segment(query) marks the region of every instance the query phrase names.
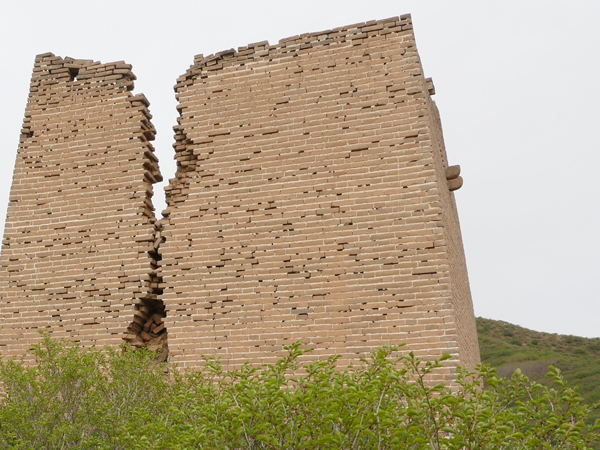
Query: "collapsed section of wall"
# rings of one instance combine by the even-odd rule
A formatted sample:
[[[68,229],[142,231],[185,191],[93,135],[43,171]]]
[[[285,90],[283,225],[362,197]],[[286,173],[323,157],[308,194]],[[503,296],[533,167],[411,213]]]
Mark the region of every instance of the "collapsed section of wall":
[[[155,133],[147,107],[149,103],[143,95],[132,95],[134,76],[129,65],[122,62],[103,64],[91,61],[57,57],[48,52],[36,58],[22,133],[16,162],[0,262],[0,352],[4,355],[23,354],[39,337],[38,330],[51,330],[53,335],[81,341],[84,345],[121,343],[125,337],[138,346],[148,346],[138,337],[153,314],[165,315],[157,298],[156,262],[152,254],[155,250],[156,228],[151,199],[153,183],[162,180],[151,142]],[[165,341],[157,335],[153,345]]]
[[[315,349],[312,357],[340,353],[342,365],[353,363],[379,345],[406,342],[419,356],[436,357],[445,352],[452,354],[454,364],[474,362],[463,351],[477,349],[476,335],[466,333],[471,345],[461,345],[457,326],[475,329],[472,310],[458,321],[464,306],[471,303],[466,273],[450,270],[454,262],[464,265],[458,223],[446,218],[450,195],[444,173],[447,163],[435,135],[442,132],[432,118],[429,82],[423,76],[409,15],[283,39],[276,46],[263,42],[205,57],[200,54],[175,87],[179,101],[180,123],[175,127],[177,174],[167,189],[167,207],[163,221],[160,267],[171,356],[182,365],[192,367],[202,364],[202,355],[216,355],[230,368],[247,361],[272,362],[282,354],[283,346],[298,340]],[[454,260],[450,253],[461,252]]]

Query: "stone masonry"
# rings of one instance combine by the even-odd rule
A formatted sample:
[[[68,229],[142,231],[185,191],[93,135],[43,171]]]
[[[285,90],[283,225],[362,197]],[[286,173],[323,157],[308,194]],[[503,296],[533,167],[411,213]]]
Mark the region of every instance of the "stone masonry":
[[[131,95],[134,76],[126,63],[102,64],[44,54],[37,57],[13,181],[0,267],[0,353],[17,355],[38,339],[38,328],[88,344],[117,344],[123,341],[150,348],[190,369],[203,364],[203,355],[219,357],[227,369],[249,361],[270,364],[285,353],[283,347],[298,340],[314,350],[308,360],[340,353],[342,366],[354,363],[380,345],[406,342],[408,349],[428,359],[448,352],[453,356],[440,378],[452,379],[452,365],[473,366],[479,362],[479,351],[454,192],[462,183],[458,166],[448,166],[432,81],[423,75],[409,15],[286,38],[274,45],[262,42],[204,57],[200,54],[175,86],[180,115],[175,131],[176,177],[169,182],[164,218],[156,223],[152,211],[152,184],[161,179],[151,143],[154,133],[144,95]]]

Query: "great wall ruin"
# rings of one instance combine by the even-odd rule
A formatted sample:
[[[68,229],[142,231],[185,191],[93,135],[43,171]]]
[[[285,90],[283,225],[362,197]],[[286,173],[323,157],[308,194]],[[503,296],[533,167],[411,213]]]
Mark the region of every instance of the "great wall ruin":
[[[155,133],[145,96],[131,94],[135,78],[128,64],[61,58],[47,52],[36,59],[15,168],[0,261],[0,354],[19,355],[40,339],[39,329],[89,345],[117,345],[125,341],[157,351],[159,360],[168,358],[187,368],[199,367],[203,355],[219,357],[227,369],[248,361],[270,364],[284,353],[283,347],[299,340],[314,350],[307,358],[341,354],[341,366],[351,364],[380,345],[403,342],[420,357],[453,356],[443,377],[452,378],[452,366],[474,367],[480,359],[454,191],[462,184],[457,166],[448,166],[432,80],[424,77],[409,15],[281,39],[278,44],[257,43],[205,57],[200,54],[175,86],[180,116],[174,132],[177,173],[166,188],[167,208],[158,222],[152,209],[153,184],[161,179],[152,143]]]

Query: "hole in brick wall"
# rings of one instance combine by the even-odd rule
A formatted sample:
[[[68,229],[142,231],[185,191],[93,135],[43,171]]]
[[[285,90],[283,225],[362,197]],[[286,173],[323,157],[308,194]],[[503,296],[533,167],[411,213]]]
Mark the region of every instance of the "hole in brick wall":
[[[68,69],[70,76],[71,81],[76,81],[79,73],[79,68],[72,67],[68,68]]]
[[[168,336],[164,321],[166,314],[164,303],[160,298],[163,292],[160,286],[162,279],[154,272],[151,273],[150,287],[151,297],[142,300],[135,306],[134,317],[132,322],[129,326],[124,340],[137,348],[143,348],[156,353],[156,362],[163,362],[167,360],[169,353],[167,340]],[[162,258],[158,250],[162,238],[159,231],[157,231],[157,240],[154,245],[154,248],[148,252],[150,257],[153,270],[156,270],[158,263]]]
[[[134,317],[133,322],[129,325],[126,337],[124,339],[136,348],[144,348],[157,354],[156,358],[157,362],[162,362],[166,361],[168,356],[167,331],[164,322],[166,315],[164,305],[162,301],[153,299],[142,299],[140,303],[135,306]]]

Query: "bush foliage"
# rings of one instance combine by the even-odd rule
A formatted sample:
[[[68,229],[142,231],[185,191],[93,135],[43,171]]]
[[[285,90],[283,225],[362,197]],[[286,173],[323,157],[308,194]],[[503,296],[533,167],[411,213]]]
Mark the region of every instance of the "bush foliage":
[[[459,369],[457,387],[452,389],[444,385],[429,386],[426,380],[447,358],[426,362],[393,346],[379,349],[359,366],[344,370],[336,368],[336,357],[309,364],[299,363],[304,352],[297,343],[288,348],[288,355],[273,365],[258,367],[247,365],[236,371],[223,372],[217,360],[207,360],[204,370],[190,373],[153,362],[153,354],[128,349],[80,349],[77,345],[45,337],[32,351],[38,364],[29,366],[22,361],[8,360],[0,361],[0,375],[4,390],[0,407],[0,448],[11,449],[423,449],[588,449],[600,438],[600,422],[591,427],[584,423],[592,407],[582,404],[577,390],[567,386],[557,368],[548,373],[554,385],[547,386],[531,381],[517,370],[511,378],[500,379],[487,365],[473,373]]]

